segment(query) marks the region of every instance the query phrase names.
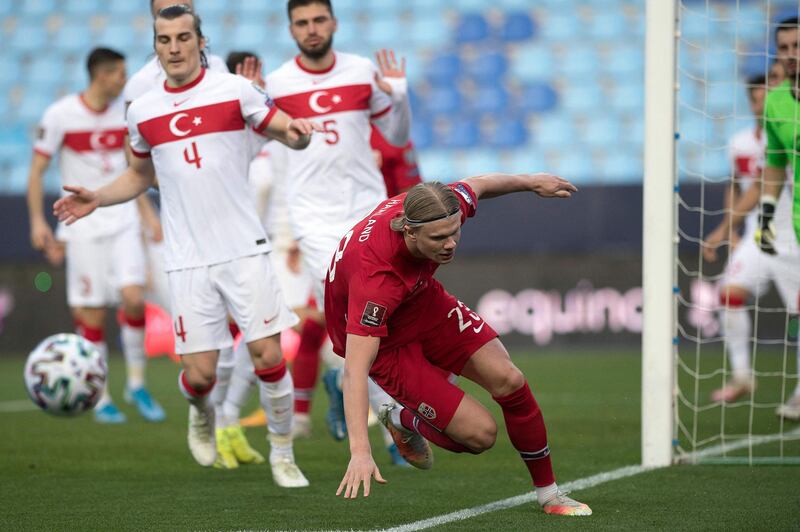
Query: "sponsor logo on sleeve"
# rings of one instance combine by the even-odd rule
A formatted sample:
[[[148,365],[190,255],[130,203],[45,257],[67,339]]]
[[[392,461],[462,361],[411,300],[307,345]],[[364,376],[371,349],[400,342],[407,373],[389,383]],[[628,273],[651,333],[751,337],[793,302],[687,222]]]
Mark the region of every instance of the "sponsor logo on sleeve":
[[[464,198],[468,205],[474,206],[472,197],[469,191],[464,184],[459,183],[455,186],[454,190]]]
[[[36,138],[37,140],[41,140],[44,138],[45,134],[45,130],[42,126],[36,128]]]
[[[382,325],[387,311],[387,307],[368,301],[365,307],[361,320],[362,325],[373,327],[378,327]]]

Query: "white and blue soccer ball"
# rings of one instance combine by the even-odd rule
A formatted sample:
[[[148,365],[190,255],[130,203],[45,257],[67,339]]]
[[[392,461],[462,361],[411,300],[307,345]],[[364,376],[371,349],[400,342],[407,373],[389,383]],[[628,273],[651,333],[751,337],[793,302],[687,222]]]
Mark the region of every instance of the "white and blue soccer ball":
[[[42,341],[29,355],[24,370],[24,378],[27,391],[33,402],[49,414],[60,416],[74,416],[91,409],[96,405],[102,395],[107,375],[107,367],[103,356],[93,343],[77,335],[64,333],[51,336]]]

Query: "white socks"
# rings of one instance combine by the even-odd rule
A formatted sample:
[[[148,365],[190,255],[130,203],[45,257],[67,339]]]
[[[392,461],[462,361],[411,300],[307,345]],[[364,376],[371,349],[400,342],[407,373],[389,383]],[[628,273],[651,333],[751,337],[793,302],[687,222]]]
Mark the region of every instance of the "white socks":
[[[124,323],[120,326],[122,350],[126,362],[127,376],[127,388],[130,390],[135,390],[144,386],[145,380],[146,357],[144,346],[145,331],[144,327],[133,327]]]
[[[101,397],[94,409],[100,409],[112,402],[109,390],[109,379],[110,371],[107,371],[106,379]],[[105,341],[100,342],[93,342],[93,343],[101,354],[108,369],[108,349]]]
[[[368,380],[368,396],[370,405],[374,414],[377,415],[382,405],[394,402],[392,398],[370,378]],[[379,425],[382,433],[385,445],[388,446],[392,444],[393,440],[387,429],[383,425]]]
[[[558,491],[558,487],[556,483],[550,485],[545,487],[535,487],[536,494],[537,496],[537,500],[540,505],[543,505],[557,495]]]
[[[750,344],[752,332],[752,327],[750,313],[744,308],[737,307],[721,309],[720,321],[727,346],[732,371],[734,378],[748,379],[753,375],[750,363]]]
[[[234,368],[234,354],[232,348],[225,348],[220,350],[216,371],[216,383],[210,394],[210,400],[215,410],[216,424],[218,428],[225,428],[234,424],[238,421],[238,417],[231,419],[224,417],[223,406],[228,390]]]
[[[294,390],[291,372],[287,372],[278,380],[274,382],[259,381],[259,392],[260,404],[267,414],[268,423],[267,423],[270,434],[287,435],[291,433],[294,399]]]

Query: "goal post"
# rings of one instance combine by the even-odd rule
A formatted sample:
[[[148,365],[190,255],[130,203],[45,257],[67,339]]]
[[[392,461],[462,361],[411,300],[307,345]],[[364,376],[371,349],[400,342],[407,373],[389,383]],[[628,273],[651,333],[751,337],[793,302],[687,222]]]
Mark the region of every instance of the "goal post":
[[[643,203],[643,290],[641,446],[642,464],[647,467],[668,466],[672,460],[674,357],[674,329],[676,312],[673,293],[675,282],[676,224],[675,201],[675,137],[677,0],[646,0],[645,46],[645,125]]]

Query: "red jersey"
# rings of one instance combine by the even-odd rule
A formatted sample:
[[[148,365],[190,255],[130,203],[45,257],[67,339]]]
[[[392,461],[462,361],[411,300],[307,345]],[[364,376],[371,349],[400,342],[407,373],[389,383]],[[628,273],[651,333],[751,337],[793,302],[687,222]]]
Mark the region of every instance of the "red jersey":
[[[439,263],[414,257],[405,244],[402,232],[392,231],[390,221],[402,213],[405,194],[401,194],[383,202],[371,213],[344,236],[334,256],[326,278],[325,297],[325,316],[334,351],[344,357],[347,334],[381,337],[380,351],[389,350],[413,342],[417,336],[420,324],[426,323],[426,309],[414,304],[438,281],[432,279]],[[456,192],[461,205],[461,224],[476,213],[477,197],[468,184],[459,182],[449,186]]]
[[[422,182],[417,161],[417,156],[413,144],[410,140],[404,147],[394,146],[387,141],[373,124],[370,141],[371,148],[381,153],[382,160],[380,168],[387,190],[387,194],[390,198]]]

